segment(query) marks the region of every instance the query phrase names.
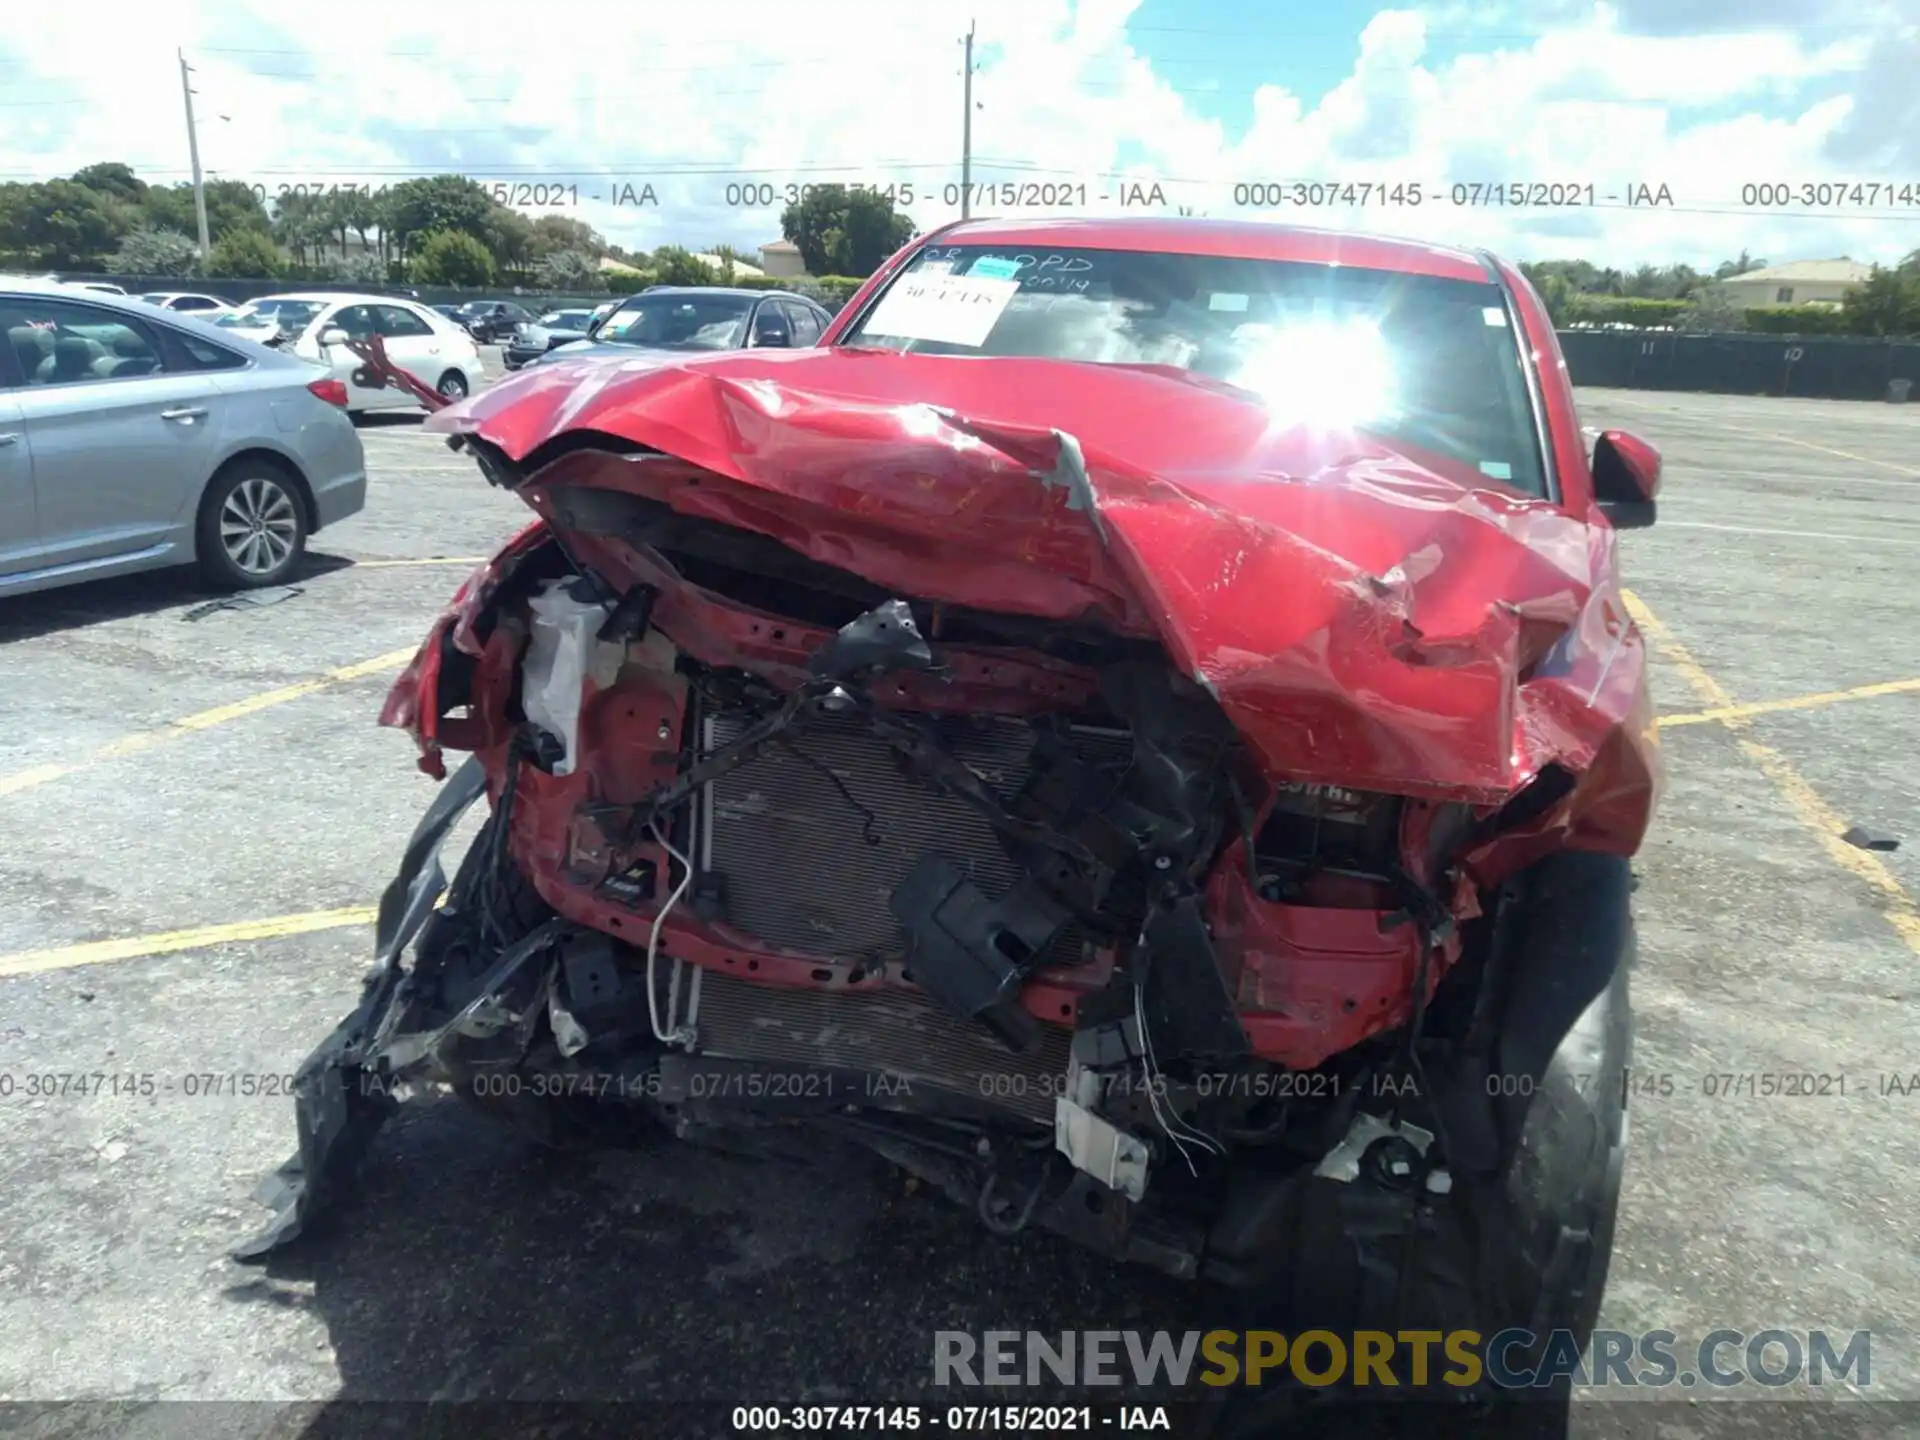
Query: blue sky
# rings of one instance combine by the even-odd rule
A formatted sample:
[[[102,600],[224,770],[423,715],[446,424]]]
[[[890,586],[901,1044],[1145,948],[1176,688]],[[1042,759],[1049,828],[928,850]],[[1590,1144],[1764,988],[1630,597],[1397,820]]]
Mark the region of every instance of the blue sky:
[[[833,180],[916,187],[909,213],[924,227],[957,213],[961,37],[971,12],[979,37],[974,179],[1069,182],[1039,206],[1099,205],[1122,174],[1201,214],[1408,233],[1537,259],[1577,255],[1614,265],[1731,257],[1894,259],[1920,246],[1920,10],[1907,0],[1453,0],[1438,5],[1261,4],[1251,0],[972,0],[972,7],[902,8],[891,0],[815,0],[798,24],[791,6],[752,0],[701,10],[553,0],[537,26],[522,0],[464,0],[456,24],[426,7],[368,7],[345,29],[335,11],[268,0],[163,0],[119,12],[107,34],[84,7],[57,8],[0,41],[0,179],[51,178],[97,160],[121,159],[152,180],[186,173],[176,46],[194,63],[206,168],[274,191],[284,183],[376,185],[438,170],[540,186],[537,208],[559,208],[628,246],[756,244],[775,237],[787,188]],[[1615,195],[1634,182],[1668,186],[1675,203],[1662,210],[1453,204],[1450,184],[1533,181]],[[1429,186],[1423,203],[1251,203],[1234,185],[1281,178]],[[1892,181],[1884,196],[1760,205],[1741,198],[1755,182]],[[619,208],[606,199],[618,181],[654,184],[657,205]]]
[[[1292,7],[1309,15],[1289,22],[1281,7],[1256,0],[1145,0],[1130,18],[1125,34],[1136,49],[1152,61],[1197,114],[1218,120],[1231,131],[1243,130],[1251,117],[1253,89],[1262,84],[1282,86],[1313,104],[1351,72],[1362,32],[1381,6],[1349,0],[1330,0],[1324,5]]]

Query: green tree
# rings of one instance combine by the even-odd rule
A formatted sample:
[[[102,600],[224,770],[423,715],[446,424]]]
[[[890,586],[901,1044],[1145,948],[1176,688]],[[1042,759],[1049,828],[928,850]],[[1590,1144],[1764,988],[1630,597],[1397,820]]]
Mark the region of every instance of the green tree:
[[[1576,292],[1563,274],[1549,273],[1540,277],[1535,283],[1553,325],[1560,326],[1566,324],[1569,318],[1572,298]]]
[[[837,184],[817,186],[782,212],[783,235],[799,248],[809,273],[867,277],[885,260],[913,237],[912,219],[895,211],[892,199],[880,191],[855,190]]]
[[[252,229],[237,229],[215,244],[206,266],[208,275],[219,278],[278,278],[285,270],[285,259],[268,235]]]
[[[587,253],[577,250],[560,250],[544,256],[536,268],[535,277],[542,288],[559,291],[578,291],[592,293],[600,288],[600,274],[596,260]]]
[[[1713,279],[1723,280],[1767,267],[1767,260],[1753,257],[1743,248],[1737,259],[1723,262],[1715,269]]]
[[[114,273],[132,276],[191,277],[199,274],[201,263],[196,242],[185,235],[169,230],[141,229],[128,233],[110,262]]]
[[[1847,330],[1853,334],[1886,337],[1920,332],[1920,279],[1875,264],[1864,283],[1844,295],[1841,307]]]
[[[1680,329],[1690,333],[1722,333],[1737,332],[1746,329],[1746,311],[1735,304],[1723,285],[1717,282],[1706,282],[1693,289],[1689,296],[1689,309],[1680,319]]]
[[[452,174],[407,180],[387,191],[383,199],[383,226],[401,255],[410,254],[420,241],[416,239],[439,231],[466,234],[484,246],[495,203],[484,186],[466,177]]]
[[[323,252],[333,233],[333,220],[327,212],[326,196],[306,193],[288,193],[277,200],[272,225],[272,237],[291,254],[297,264],[304,266]]]
[[[564,251],[580,252],[596,260],[611,253],[612,248],[604,238],[587,223],[556,214],[545,214],[532,221],[533,241],[533,255],[536,260]]]
[[[71,177],[74,182],[102,194],[129,202],[138,203],[149,186],[138,178],[130,166],[120,162],[100,162],[82,168]]]
[[[132,227],[132,213],[109,197],[68,179],[6,186],[0,196],[0,251],[21,255],[30,264],[52,269],[83,270],[99,266]]]
[[[484,286],[493,283],[497,271],[493,257],[482,242],[470,234],[458,231],[442,230],[421,234],[412,248],[411,277],[419,283],[455,286]]]
[[[495,203],[490,212],[484,242],[500,270],[524,272],[539,255],[535,224],[523,212]]]
[[[349,188],[337,192],[333,199],[334,218],[340,228],[342,253],[346,251],[346,231],[352,230],[363,250],[371,250],[369,235],[379,223],[378,208],[374,197],[368,191]]]
[[[649,263],[656,276],[655,283],[679,286],[698,286],[715,284],[715,277],[711,267],[681,246],[663,246],[655,251]]]
[[[205,190],[210,240],[215,243],[235,232],[249,230],[271,236],[274,224],[258,194],[243,182],[231,180],[206,181]],[[140,224],[148,228],[167,229],[194,236],[198,233],[192,186],[188,182],[169,186],[148,186],[139,198]]]

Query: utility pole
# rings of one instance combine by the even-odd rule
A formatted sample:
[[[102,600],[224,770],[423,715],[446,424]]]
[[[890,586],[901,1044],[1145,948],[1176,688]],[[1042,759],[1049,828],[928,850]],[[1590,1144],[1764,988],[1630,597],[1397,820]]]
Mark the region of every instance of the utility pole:
[[[177,51],[180,67],[188,135],[200,256],[204,261],[210,253],[210,240],[203,178],[197,142],[197,134],[192,103],[192,91],[189,78],[191,70],[184,58],[184,51]]]
[[[970,19],[969,28],[964,41],[962,187],[960,214],[962,220],[968,219],[970,211],[971,134],[973,60],[974,22]]]

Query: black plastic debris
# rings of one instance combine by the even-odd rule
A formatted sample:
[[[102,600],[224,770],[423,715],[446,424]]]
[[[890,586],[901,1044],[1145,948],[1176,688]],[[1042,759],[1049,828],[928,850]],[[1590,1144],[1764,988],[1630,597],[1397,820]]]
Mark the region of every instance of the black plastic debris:
[[[938,854],[925,855],[890,898],[890,907],[910,936],[908,968],[913,980],[935,1001],[962,1018],[978,1020],[1015,1052],[1029,1051],[1039,1040],[1039,1024],[1016,1000],[1021,981],[1035,967],[1070,916],[1028,877],[994,901],[978,889],[957,862]]]
[[[284,586],[240,592],[198,605],[181,616],[182,622],[193,623],[219,611],[260,609],[304,594],[304,587]]]
[[[1881,852],[1893,852],[1898,850],[1901,842],[1896,838],[1869,831],[1860,826],[1854,826],[1845,831],[1841,837],[1846,843],[1865,850]]]

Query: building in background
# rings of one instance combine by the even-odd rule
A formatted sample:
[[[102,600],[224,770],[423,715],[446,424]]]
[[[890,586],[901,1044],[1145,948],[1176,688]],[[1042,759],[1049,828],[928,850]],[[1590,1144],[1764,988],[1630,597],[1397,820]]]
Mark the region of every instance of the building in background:
[[[806,276],[805,265],[798,246],[786,239],[780,239],[761,246],[759,250],[762,269],[767,276],[779,278],[797,278]]]
[[[1736,308],[1813,304],[1839,306],[1847,293],[1867,282],[1872,267],[1844,258],[1798,261],[1746,272],[1718,283]]]
[[[732,278],[736,281],[751,279],[765,278],[768,272],[743,260],[735,259],[732,262]],[[695,253],[694,258],[705,264],[718,275],[723,275],[728,262],[726,257],[720,255],[707,253]]]

